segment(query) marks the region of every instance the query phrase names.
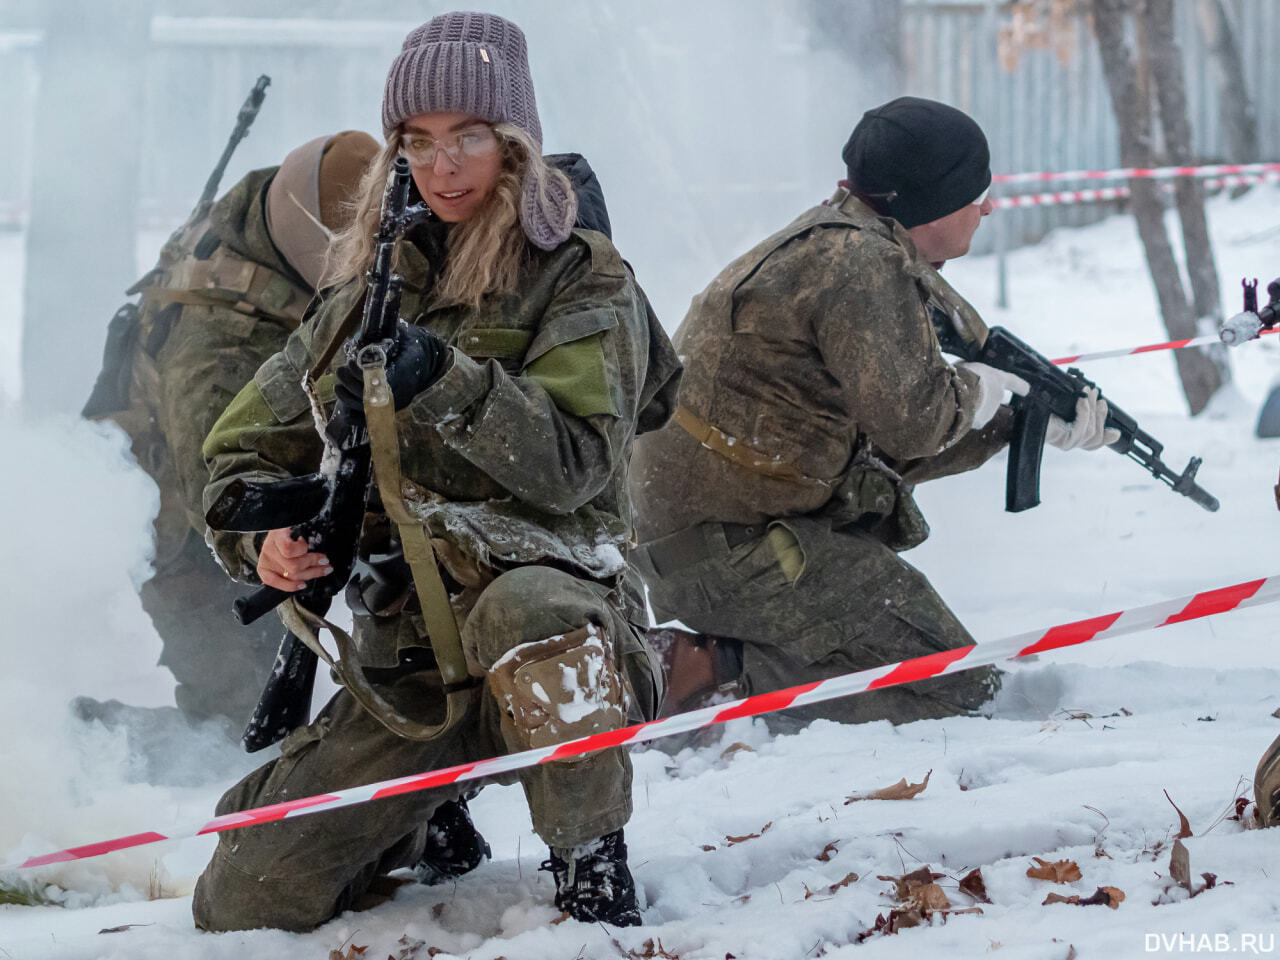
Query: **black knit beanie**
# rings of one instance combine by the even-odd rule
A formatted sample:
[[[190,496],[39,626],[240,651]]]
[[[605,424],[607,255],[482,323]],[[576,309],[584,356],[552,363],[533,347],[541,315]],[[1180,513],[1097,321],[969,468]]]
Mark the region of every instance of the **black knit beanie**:
[[[972,203],[991,183],[989,147],[986,138],[976,122],[960,110],[936,101],[912,97],[901,97],[865,113],[842,150],[852,193],[869,198],[873,206],[908,228],[936,220]]]

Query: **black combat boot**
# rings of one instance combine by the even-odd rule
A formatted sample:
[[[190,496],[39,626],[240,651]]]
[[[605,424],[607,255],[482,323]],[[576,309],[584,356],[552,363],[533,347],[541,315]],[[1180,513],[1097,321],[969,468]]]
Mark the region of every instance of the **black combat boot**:
[[[555,906],[575,919],[584,922],[599,922],[619,926],[634,926],[642,924],[633,878],[627,865],[627,849],[623,837],[623,830],[619,829],[596,840],[569,849],[551,848],[549,860],[542,862],[540,869],[552,872],[556,887]]]
[[[428,822],[428,835],[422,857],[412,868],[419,883],[434,885],[458,878],[474,869],[491,856],[490,846],[476,829],[470,816],[465,797],[455,801],[445,802],[437,807]]]

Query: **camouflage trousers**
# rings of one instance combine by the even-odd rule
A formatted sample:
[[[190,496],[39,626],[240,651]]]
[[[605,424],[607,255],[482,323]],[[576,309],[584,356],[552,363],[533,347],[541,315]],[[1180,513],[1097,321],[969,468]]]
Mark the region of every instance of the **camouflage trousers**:
[[[175,693],[176,704],[187,718],[197,722],[216,717],[227,717],[237,729],[247,722],[271,671],[284,628],[273,615],[244,627],[232,615],[232,601],[247,590],[226,575],[200,537],[190,530],[176,555],[158,563],[155,575],[141,586],[140,599],[164,645],[159,663],[171,670],[178,684]]]
[[[757,528],[708,522],[639,548],[633,557],[648,586],[650,602],[658,622],[675,618],[697,632],[742,640],[744,692],[757,694],[970,644],[973,639],[919,571],[877,540],[861,532],[833,529],[831,521],[816,517],[790,517]],[[970,671],[770,715],[771,727],[792,730],[817,717],[851,723],[887,719],[895,723],[960,714],[976,709],[996,691],[999,673],[988,668]],[[676,551],[663,546],[679,541]]]
[[[311,929],[351,906],[381,873],[413,865],[422,854],[428,820],[436,806],[476,787],[470,782],[220,834],[217,851],[197,884],[192,907],[196,925],[211,931],[271,927],[297,931]],[[292,733],[283,743],[280,756],[247,776],[221,797],[218,814],[279,802],[522,750],[528,746],[486,685],[474,686],[467,718],[444,737],[423,743],[398,738],[367,714],[345,690],[336,694],[313,723]],[[634,719],[653,718],[662,694],[660,668],[638,631],[619,611],[609,587],[546,567],[522,567],[500,575],[483,591],[461,630],[467,662],[489,671],[512,648],[595,624],[608,637]],[[544,764],[501,779],[522,782],[536,832],[549,846],[572,847],[623,827],[631,813],[631,766],[626,752],[617,748],[577,759]],[[439,673],[420,670],[380,685],[379,692],[407,717],[432,724],[444,718]]]

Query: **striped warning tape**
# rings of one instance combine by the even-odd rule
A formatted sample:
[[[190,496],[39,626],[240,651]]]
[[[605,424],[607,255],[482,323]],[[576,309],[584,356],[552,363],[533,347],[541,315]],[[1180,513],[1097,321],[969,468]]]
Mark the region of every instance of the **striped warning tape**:
[[[1263,162],[1265,163],[1204,165],[1194,166],[1170,166],[1151,168],[1121,168],[1048,172],[1030,172],[992,175],[992,183],[1030,183],[1143,178],[1168,179],[1179,177],[1203,177],[1259,174],[1280,172],[1280,163]]]
[[[993,197],[992,204],[994,209],[1004,209],[1081,203],[1125,199],[1130,195],[1130,188],[1126,186],[1100,188]],[[1280,169],[1257,174],[1224,176],[1205,180],[1204,186],[1210,188],[1231,187],[1280,180]]]
[[[1088,361],[1153,352],[1209,345],[1221,345],[1223,341],[1218,333],[1187,339],[1169,341],[1133,347],[1060,357],[1052,360],[1055,365],[1065,365]],[[1280,328],[1259,330],[1258,336],[1262,336],[1280,333]]]
[[[345,807],[458,782],[479,779],[615,747],[653,740],[745,717],[755,716],[931,678],[1080,644],[1179,623],[1280,599],[1280,576],[1274,576],[1123,611],[1077,621],[984,644],[963,647],[742,699],[559,744],[228,814],[160,832],[149,831],[27,858],[24,862],[0,866],[0,872],[73,861],[164,840],[187,838]]]

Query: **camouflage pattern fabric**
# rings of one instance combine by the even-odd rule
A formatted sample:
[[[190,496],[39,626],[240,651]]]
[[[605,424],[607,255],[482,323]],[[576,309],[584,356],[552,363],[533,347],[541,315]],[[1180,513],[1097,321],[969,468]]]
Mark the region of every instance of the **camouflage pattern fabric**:
[[[553,252],[533,250],[522,267],[516,293],[488,299],[480,308],[434,304],[428,296],[435,276],[429,255],[444,248],[427,237],[409,237],[398,246],[397,270],[406,280],[401,316],[414,317],[452,347],[446,373],[397,415],[403,473],[411,489],[406,500],[422,514],[433,538],[444,542],[446,571],[461,585],[473,577],[469,569],[448,569],[451,554],[464,566],[489,569],[543,562],[559,563],[583,576],[612,583],[624,575],[633,521],[626,474],[636,426],[652,416],[652,409],[669,410],[679,382],[679,361],[625,264],[604,235],[581,228]],[[232,478],[275,479],[314,471],[322,448],[301,383],[364,293],[362,281],[354,281],[331,293],[314,318],[290,336],[282,351],[268,360],[215,424],[204,446],[212,477],[204,498],[209,505]],[[401,649],[419,642],[395,619],[356,623],[362,663],[372,668],[395,667]],[[211,540],[227,568],[246,582],[257,582],[252,538],[216,531]],[[389,529],[373,519],[363,553],[385,552]],[[332,402],[332,372],[321,376],[316,389],[323,402]],[[643,609],[628,590],[629,615],[643,623]]]
[[[263,927],[308,931],[351,906],[380,874],[411,865],[421,856],[428,820],[436,806],[476,787],[468,783],[221,834],[217,850],[197,885],[192,909],[198,926],[215,931]],[[221,798],[219,814],[488,757],[527,747],[484,685],[472,690],[471,720],[444,738],[426,743],[398,739],[363,711],[345,691],[338,693],[310,726],[298,729],[282,743],[281,756],[246,777]],[[548,567],[523,567],[498,577],[484,593],[462,630],[464,649],[474,663],[490,668],[509,648],[593,622],[611,640],[633,720],[653,718],[660,695],[660,673],[636,630],[622,615],[608,588]],[[572,847],[620,828],[631,816],[631,766],[625,750],[615,749],[578,760],[546,764],[502,778],[523,783],[538,834],[551,845]],[[410,718],[434,724],[442,719],[443,698],[437,673],[418,670],[381,685],[379,692]]]
[[[675,421],[637,441],[631,481],[641,546],[636,556],[658,619],[676,618],[698,631],[744,641],[744,683],[754,693],[971,643],[971,638],[923,577],[895,554],[924,540],[929,530],[912,496],[913,483],[978,467],[1007,443],[1011,418],[1002,414],[980,432],[968,429],[977,396],[976,378],[943,359],[927,307],[939,306],[969,338],[983,339],[987,329],[973,309],[917,254],[907,232],[842,191],[734,261],[695,299],[674,340],[686,368],[678,402],[687,422],[714,425],[716,435],[698,437]],[[812,708],[803,715],[855,720],[885,717],[898,722],[970,709],[983,700],[992,676],[987,672]],[[645,549],[670,537],[697,544],[679,556]],[[723,523],[753,526],[758,535],[731,547]]]
[[[645,614],[627,559],[632,521],[626,473],[636,425],[659,424],[673,405],[680,364],[628,269],[603,234],[579,229],[554,251],[530,250],[514,295],[488,298],[479,308],[435,305],[429,297],[444,244],[433,231],[412,234],[399,244],[397,270],[407,280],[401,315],[426,325],[452,347],[446,373],[396,415],[409,503],[424,517],[454,596],[469,670],[480,679],[512,647],[596,624],[610,639],[633,719],[652,717],[661,698],[661,670],[636,626]],[[449,790],[284,822],[224,840],[196,890],[196,923],[215,930],[265,926],[307,930],[348,906],[379,872],[411,862],[421,845],[420,827]],[[486,686],[476,686],[469,718],[445,738],[423,744],[396,739],[340,691],[315,723],[286,739],[281,758],[253,773],[224,797],[220,809],[229,810],[521,749],[525,744]],[[322,448],[301,381],[336,336],[364,292],[359,279],[335,291],[239,394],[213,428],[204,447],[212,474],[207,503],[234,477],[269,479],[314,471]],[[537,832],[550,846],[574,846],[620,828],[630,816],[630,765],[622,750],[520,773]],[[434,671],[421,669],[424,630],[407,581],[404,603],[372,602],[355,620],[355,636],[366,672],[408,717],[438,723],[444,701]],[[224,563],[246,580],[256,580],[253,539],[223,532],[212,539]],[[386,552],[393,538],[384,514],[374,510],[367,519],[361,555]],[[326,404],[332,400],[332,373],[326,373],[316,390]]]
[[[128,384],[127,407],[105,414],[130,435],[134,456],[159,486],[162,503],[156,521],[156,575],[142,587],[143,602],[165,646],[160,662],[172,671],[178,683],[176,700],[189,720],[226,716],[236,725],[246,722],[273,662],[282,629],[272,618],[244,628],[230,617],[230,602],[241,590],[231,583],[203,543],[205,527],[201,499],[208,475],[201,452],[202,440],[224,408],[264,360],[281,347],[311,294],[276,251],[266,230],[263,199],[275,167],[249,173],[214,205],[207,221],[187,225],[167,243],[159,263],[137,286],[143,293],[138,323],[126,354],[111,361],[129,366],[121,378]],[[218,286],[208,269],[213,262],[235,288]]]

